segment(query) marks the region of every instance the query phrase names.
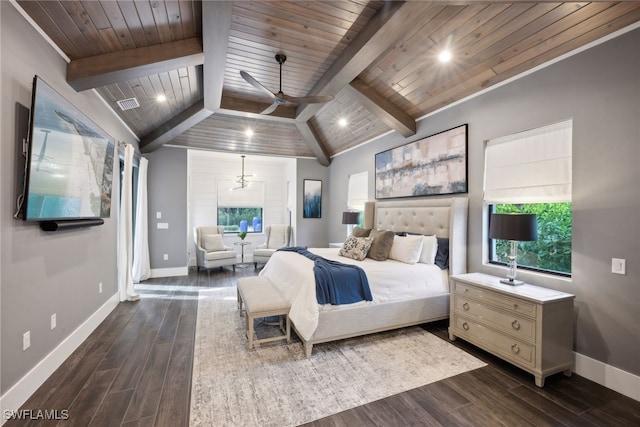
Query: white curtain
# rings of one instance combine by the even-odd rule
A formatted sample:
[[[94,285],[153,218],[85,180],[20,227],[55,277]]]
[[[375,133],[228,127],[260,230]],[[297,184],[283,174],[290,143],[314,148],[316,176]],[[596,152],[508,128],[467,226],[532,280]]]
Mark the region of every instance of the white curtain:
[[[485,152],[485,166],[484,199],[486,203],[537,203],[570,202],[572,189],[572,119],[563,122],[488,141]]]
[[[134,301],[139,299],[133,288],[132,267],[132,187],[133,161],[134,149],[130,144],[126,144],[124,151],[124,166],[121,192],[120,209],[118,225],[117,260],[118,278],[118,288],[120,301]]]
[[[147,178],[148,160],[141,157],[139,167],[137,193],[135,231],[133,249],[133,279],[134,283],[138,283],[149,278],[151,274],[149,253],[148,238]]]

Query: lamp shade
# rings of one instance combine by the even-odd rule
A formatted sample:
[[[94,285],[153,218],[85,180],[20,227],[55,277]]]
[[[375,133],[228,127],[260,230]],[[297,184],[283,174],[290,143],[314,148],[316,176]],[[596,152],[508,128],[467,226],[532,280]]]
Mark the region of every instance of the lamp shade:
[[[346,224],[351,225],[360,223],[359,222],[359,212],[350,212],[346,211],[348,212],[343,212],[342,217],[342,224]]]
[[[494,239],[517,241],[532,241],[537,240],[537,229],[536,214],[529,214],[507,213],[503,214],[493,213],[490,218],[489,233],[489,238]]]

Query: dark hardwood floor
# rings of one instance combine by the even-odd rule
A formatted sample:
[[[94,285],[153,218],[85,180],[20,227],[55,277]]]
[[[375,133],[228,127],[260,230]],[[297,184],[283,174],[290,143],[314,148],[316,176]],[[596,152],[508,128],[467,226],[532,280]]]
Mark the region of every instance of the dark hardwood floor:
[[[139,291],[142,297],[138,302],[120,304],[90,336],[34,394],[24,405],[23,409],[68,411],[68,419],[59,421],[9,420],[5,426],[65,425],[72,426],[187,426],[189,422],[190,391],[198,290],[204,287],[220,287],[235,286],[238,277],[257,274],[253,268],[237,269],[236,273],[226,268],[198,272],[191,270],[188,276],[147,280]],[[545,388],[535,387],[532,376],[461,340],[455,340],[454,344],[486,362],[488,366],[321,419],[308,424],[313,427],[342,426],[640,426],[640,403],[576,375],[565,377],[561,374],[547,378]],[[443,339],[448,340],[447,321],[422,326]]]

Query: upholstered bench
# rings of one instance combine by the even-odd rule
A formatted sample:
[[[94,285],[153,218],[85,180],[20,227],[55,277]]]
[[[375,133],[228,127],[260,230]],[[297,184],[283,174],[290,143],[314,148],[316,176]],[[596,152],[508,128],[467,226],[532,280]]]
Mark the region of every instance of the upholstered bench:
[[[238,279],[237,289],[238,308],[242,316],[243,304],[246,315],[246,325],[249,350],[251,350],[255,344],[270,342],[285,339],[289,344],[290,340],[290,323],[288,317],[290,306],[276,287],[275,288],[267,278],[259,277],[246,277]],[[254,339],[254,319],[259,318],[271,317],[278,316],[280,329],[285,334],[277,336],[258,339]]]

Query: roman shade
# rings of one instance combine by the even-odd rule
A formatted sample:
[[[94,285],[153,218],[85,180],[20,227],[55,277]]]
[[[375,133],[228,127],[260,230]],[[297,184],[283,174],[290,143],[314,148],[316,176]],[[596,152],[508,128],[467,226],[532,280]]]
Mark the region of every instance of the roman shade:
[[[489,140],[486,145],[485,160],[484,201],[490,204],[510,203],[514,204],[537,203],[570,202],[572,187],[572,119],[558,123],[508,136]]]
[[[347,208],[356,211],[364,211],[364,205],[368,198],[368,171],[350,175],[349,178],[348,187]]]

